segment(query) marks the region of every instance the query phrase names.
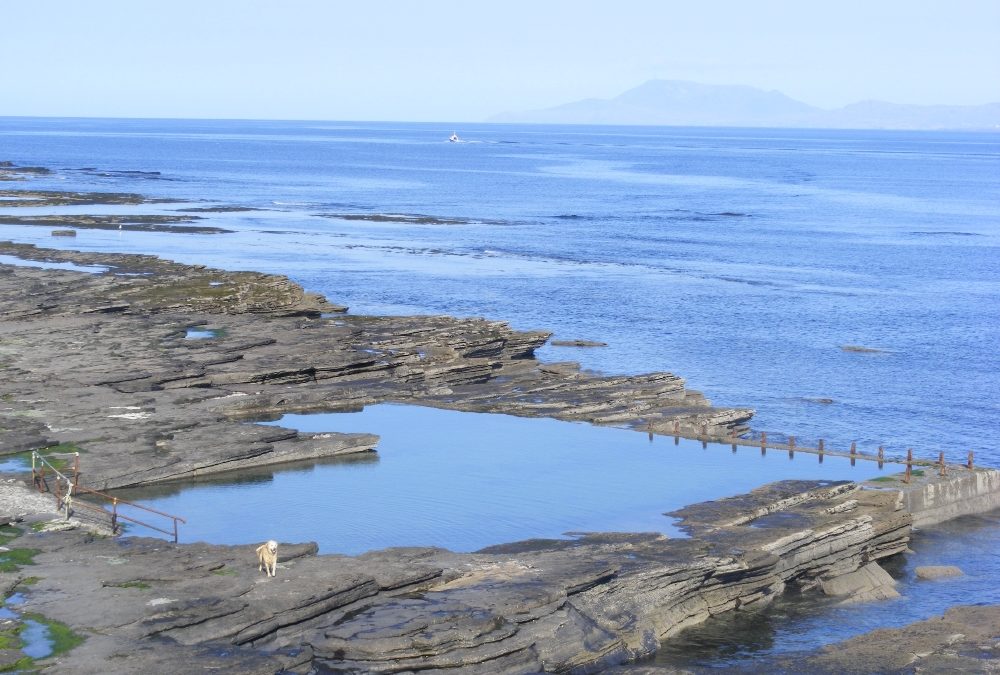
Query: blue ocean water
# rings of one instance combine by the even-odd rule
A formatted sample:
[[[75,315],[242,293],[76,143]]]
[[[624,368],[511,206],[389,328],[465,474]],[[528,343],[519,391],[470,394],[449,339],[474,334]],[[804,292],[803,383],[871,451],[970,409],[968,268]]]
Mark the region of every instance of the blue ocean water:
[[[504,319],[521,329],[552,329],[558,337],[607,341],[605,349],[543,348],[542,359],[580,361],[585,368],[608,373],[676,372],[717,404],[756,408],[755,430],[843,447],[856,440],[865,451],[883,444],[891,455],[912,447],[918,455],[963,460],[971,448],[982,462],[1000,466],[996,439],[1000,386],[1000,134],[978,133],[678,128],[363,123],[0,118],[0,159],[56,169],[55,174],[3,187],[119,191],[262,210],[197,214],[234,234],[188,235],[80,230],[75,240],[53,239],[46,228],[0,225],[3,239],[88,250],[137,251],[219,267],[283,273],[359,313],[431,313]],[[78,207],[79,211],[134,212],[136,207]],[[183,204],[141,206],[141,212],[173,212]],[[878,352],[844,352],[843,345],[862,345]],[[465,142],[446,142],[455,129]]]
[[[184,262],[285,274],[356,313],[430,313],[503,319],[522,329],[551,329],[558,338],[603,340],[609,347],[587,350],[546,346],[539,357],[609,373],[676,372],[717,404],[754,407],[754,431],[795,435],[801,445],[823,437],[834,448],[850,445],[934,457],[940,449],[958,461],[972,448],[980,462],[1000,467],[1000,449],[994,444],[1000,407],[1000,134],[916,132],[283,122],[0,118],[0,161],[51,167],[56,173],[0,188],[124,191],[185,201],[132,207],[47,207],[43,212],[174,213],[181,208],[220,205],[259,209],[197,215],[232,234],[188,235],[81,229],[73,240],[50,237],[49,228],[0,225],[0,239],[85,250],[153,253]],[[263,512],[279,498],[307,511],[320,499],[329,514],[309,517],[315,528],[333,522],[327,551],[354,551],[396,543],[435,543],[464,549],[525,536],[557,536],[566,528],[672,529],[661,511],[701,497],[657,487],[656,472],[672,475],[677,457],[690,469],[686,487],[712,495],[736,493],[770,477],[859,478],[874,467],[818,463],[809,455],[753,457],[745,447],[731,458],[692,443],[596,430],[543,420],[495,420],[542,443],[507,441],[509,455],[476,443],[477,420],[458,414],[381,406],[322,425],[384,434],[380,456],[243,477],[238,485],[212,483],[150,491],[145,500],[189,517],[193,529],[181,537],[264,539],[265,532],[214,532],[211,518],[235,504]],[[663,663],[689,663],[693,649],[708,664],[735,663],[771,653],[808,648],[879,626],[925,618],[956,602],[996,601],[997,522],[995,514],[920,533],[896,573],[907,602],[840,608],[780,605],[752,626],[711,624],[662,656]],[[463,429],[464,453],[429,437],[429,454],[407,456],[414,439],[397,444],[393,417],[449,415],[448,430]],[[958,582],[928,586],[913,580],[913,564],[960,564],[968,575]],[[464,472],[462,483],[423,498],[400,487],[451,468]],[[546,475],[565,467],[559,490],[502,465],[515,460]],[[368,520],[355,507],[364,490],[378,487],[387,507]],[[441,508],[420,522],[394,519],[414,506]],[[625,472],[599,484],[610,464],[620,464]],[[38,213],[29,207],[2,207],[0,215]],[[319,476],[334,494],[314,490],[308,476]],[[489,522],[460,521],[463,509]],[[572,502],[580,493],[600,496],[591,503]],[[862,345],[878,352],[843,351],[843,345]],[[315,530],[288,536],[316,540]],[[453,130],[466,142],[446,142]]]

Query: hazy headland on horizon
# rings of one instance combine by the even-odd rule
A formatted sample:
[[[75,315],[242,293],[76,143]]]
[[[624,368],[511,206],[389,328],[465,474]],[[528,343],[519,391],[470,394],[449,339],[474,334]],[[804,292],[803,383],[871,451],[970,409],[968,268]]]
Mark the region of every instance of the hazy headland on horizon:
[[[835,109],[819,108],[791,98],[776,90],[767,91],[743,85],[712,85],[686,81],[653,79],[610,99],[588,98],[545,109],[501,113],[490,118],[491,122],[618,125],[768,127],[867,129],[946,130],[1000,130],[1000,102],[970,106],[950,105],[907,105],[871,100],[854,103]]]

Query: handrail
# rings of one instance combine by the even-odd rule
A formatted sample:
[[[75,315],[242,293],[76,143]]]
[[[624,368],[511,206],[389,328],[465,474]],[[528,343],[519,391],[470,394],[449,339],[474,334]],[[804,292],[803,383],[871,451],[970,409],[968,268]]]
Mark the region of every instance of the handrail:
[[[119,520],[128,521],[168,535],[172,534],[174,543],[178,543],[178,522],[187,524],[184,518],[129,501],[79,485],[79,452],[69,453],[50,453],[50,456],[58,455],[75,456],[72,480],[56,468],[47,458],[36,451],[32,451],[32,480],[41,493],[49,490],[45,475],[45,468],[48,467],[56,475],[54,495],[57,503],[57,510],[64,510],[67,521],[71,514],[74,493],[92,495],[110,501],[112,506],[111,512],[102,506],[89,503],[83,500],[75,503],[84,508],[101,512],[110,516],[112,533],[117,534]],[[119,503],[171,519],[173,527],[172,531],[164,529],[118,512]],[[64,494],[60,486],[60,480],[66,483],[66,490]]]
[[[887,463],[905,465],[903,483],[910,483],[914,466],[937,467],[940,476],[946,476],[948,469],[943,450],[939,452],[937,459],[924,460],[914,457],[912,448],[908,448],[906,458],[886,456],[884,447],[880,445],[876,454],[867,453],[858,451],[856,442],[852,442],[849,451],[832,450],[826,447],[824,439],[818,439],[817,448],[797,445],[795,436],[789,435],[785,443],[768,441],[767,432],[760,432],[758,439],[740,438],[733,433],[727,436],[709,433],[708,422],[702,421],[697,438],[705,448],[709,442],[730,445],[734,454],[737,450],[737,446],[759,447],[762,456],[770,449],[787,450],[789,458],[793,458],[796,451],[818,455],[818,461],[822,464],[825,455],[849,458],[852,467],[859,460],[877,462],[879,470]],[[975,469],[975,458],[973,450],[969,450],[964,465],[959,465],[971,471]],[[679,444],[681,429],[679,420],[673,420],[672,431],[675,445]],[[654,428],[651,422],[646,427],[651,441],[653,437]]]
[[[112,521],[112,529],[115,530],[119,519],[126,520],[163,533],[173,535],[174,543],[178,542],[178,522],[186,524],[186,520],[179,516],[160,511],[156,509],[123,499],[85,487],[77,487],[78,492],[96,496],[110,501],[112,505],[111,517]],[[173,524],[172,532],[160,528],[120,513],[118,511],[119,504],[126,505],[161,516],[171,519]]]

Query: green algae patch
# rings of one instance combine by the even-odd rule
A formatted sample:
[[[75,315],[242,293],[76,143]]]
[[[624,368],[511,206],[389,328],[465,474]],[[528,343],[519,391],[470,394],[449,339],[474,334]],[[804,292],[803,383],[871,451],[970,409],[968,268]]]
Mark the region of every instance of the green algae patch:
[[[76,633],[67,625],[35,613],[28,613],[21,616],[24,620],[36,622],[46,627],[50,644],[51,652],[43,658],[47,658],[64,653],[83,643],[84,638]]]
[[[36,452],[46,460],[52,467],[61,472],[69,468],[75,459],[71,457],[53,455],[72,455],[76,453],[86,453],[84,449],[74,443],[68,442],[37,449]],[[23,453],[30,464],[31,458],[31,452]]]
[[[886,476],[882,476],[870,479],[866,482],[873,483],[899,483],[903,481],[904,477],[903,473]],[[912,477],[920,477],[924,476],[925,472],[923,469],[914,469],[910,472]]]
[[[14,626],[0,630],[0,650],[11,650],[18,649],[23,645],[20,637],[20,633],[23,629],[23,624],[16,624]],[[6,672],[7,668],[0,668],[0,672]]]
[[[5,546],[6,544],[20,536],[23,532],[18,528],[11,525],[5,525],[0,528],[0,546]]]
[[[0,551],[0,572],[17,572],[22,566],[34,564],[34,556],[41,552],[39,549],[27,548],[16,548],[5,551]]]

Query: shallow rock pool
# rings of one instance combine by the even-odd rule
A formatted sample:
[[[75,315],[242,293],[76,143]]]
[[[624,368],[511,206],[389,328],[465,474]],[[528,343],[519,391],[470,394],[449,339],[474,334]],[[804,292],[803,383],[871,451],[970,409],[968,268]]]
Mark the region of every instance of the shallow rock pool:
[[[692,503],[743,493],[768,482],[785,479],[862,480],[899,470],[890,463],[881,471],[874,462],[860,461],[853,468],[847,459],[827,455],[820,464],[817,455],[770,450],[763,456],[757,448],[709,444],[625,430],[552,420],[453,411],[382,403],[359,412],[285,416],[274,424],[311,432],[367,432],[379,434],[378,452],[317,463],[231,475],[202,482],[119,492],[120,496],[186,518],[179,540],[239,544],[273,539],[289,542],[317,541],[321,552],[353,554],[393,546],[438,546],[457,551],[474,551],[486,546],[531,538],[559,538],[586,531],[654,531],[684,536],[664,513]],[[136,527],[134,535],[152,534]]]

